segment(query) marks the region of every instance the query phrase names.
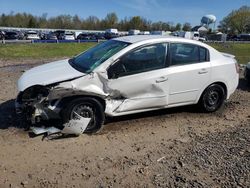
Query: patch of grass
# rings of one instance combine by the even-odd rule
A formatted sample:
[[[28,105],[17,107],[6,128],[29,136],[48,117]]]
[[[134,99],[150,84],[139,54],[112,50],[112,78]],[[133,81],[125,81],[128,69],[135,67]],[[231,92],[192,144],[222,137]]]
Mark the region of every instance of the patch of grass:
[[[84,51],[98,43],[54,43],[56,44],[10,44],[0,45],[0,58],[3,59],[47,59],[52,58],[71,57]],[[215,43],[210,43],[211,46],[222,52],[229,53],[235,55],[239,63],[245,64],[250,61],[250,43],[245,44],[241,44],[235,43],[236,44],[226,43],[219,44]]]
[[[210,45],[216,49],[221,52],[223,52],[235,55],[238,62],[242,64],[247,64],[245,63],[250,62],[250,43],[244,43],[246,44],[240,43],[217,43],[213,44],[211,43],[208,45]]]
[[[98,43],[55,43],[51,44],[45,43],[47,44],[42,43],[44,44],[10,44],[0,45],[0,58],[3,59],[44,59],[66,57],[71,57],[80,53],[97,44]]]

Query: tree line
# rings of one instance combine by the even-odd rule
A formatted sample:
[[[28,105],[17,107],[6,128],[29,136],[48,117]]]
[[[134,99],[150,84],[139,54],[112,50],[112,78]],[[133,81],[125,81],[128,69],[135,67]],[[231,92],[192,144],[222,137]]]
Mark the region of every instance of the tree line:
[[[234,10],[232,11],[220,22],[219,29],[220,30],[225,33],[232,34],[250,33],[250,6],[243,6],[238,9],[239,10]]]
[[[71,29],[94,30],[104,30],[110,28],[116,28],[121,31],[127,31],[131,29],[138,29],[144,31],[164,30],[165,31],[190,31],[192,27],[190,23],[187,22],[183,24],[179,23],[175,24],[172,22],[161,22],[163,21],[153,22],[140,16],[126,17],[123,19],[119,20],[115,12],[108,13],[104,19],[100,19],[95,16],[90,16],[86,18],[81,18],[77,15],[72,16],[70,15],[61,15],[54,17],[48,18],[46,13],[41,16],[35,16],[31,14],[25,13],[15,13],[11,12],[10,14],[0,14],[0,26],[11,27],[41,28],[64,29]],[[238,10],[234,10],[229,13],[220,23],[218,30],[226,33],[233,34],[246,33],[250,33],[250,6],[241,6]]]
[[[13,12],[9,14],[1,14],[0,19],[0,26],[9,27],[14,27],[37,28],[50,28],[71,29],[94,30],[104,30],[110,28],[116,28],[121,31],[127,31],[131,29],[138,29],[144,31],[160,30],[171,31],[177,31],[179,30],[190,31],[192,27],[190,23],[184,23],[183,25],[179,23],[175,24],[172,22],[163,22],[161,21],[157,22],[153,22],[142,17],[138,16],[130,17],[119,20],[117,15],[113,11],[112,13],[108,13],[104,19],[100,19],[95,16],[90,16],[86,18],[81,18],[77,15],[72,16],[70,15],[61,15],[54,17],[48,18],[46,13],[41,16],[35,16],[31,14],[25,13],[18,13],[14,14]]]

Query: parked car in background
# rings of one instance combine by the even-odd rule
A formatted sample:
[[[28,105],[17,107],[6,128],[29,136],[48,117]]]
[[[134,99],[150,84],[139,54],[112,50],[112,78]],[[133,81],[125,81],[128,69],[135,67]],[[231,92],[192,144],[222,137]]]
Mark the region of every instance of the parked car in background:
[[[45,40],[57,40],[57,37],[55,33],[54,32],[51,32],[44,34],[42,39]]]
[[[139,30],[132,29],[128,31],[128,34],[131,35],[139,35],[140,34],[140,30]]]
[[[5,32],[4,36],[5,40],[17,40],[22,39],[22,34],[21,36],[20,32],[14,31],[5,31]]]
[[[96,39],[94,35],[95,34],[87,33],[81,33],[77,36],[77,40],[95,40]]]
[[[105,39],[109,40],[110,39],[119,37],[119,34],[118,29],[107,29],[106,31],[105,29],[105,34],[104,35]]]
[[[37,31],[27,31],[25,34],[25,39],[28,40],[39,40],[40,39],[39,34]]]
[[[250,61],[246,66],[244,73],[245,78],[248,82],[249,85],[250,83]]]
[[[202,111],[207,112],[213,112],[219,109],[237,88],[239,79],[239,67],[233,55],[221,53],[210,46],[201,42],[182,38],[151,35],[139,35],[116,38],[109,40],[99,44],[83,53],[71,59],[67,59],[39,66],[24,73],[18,81],[18,89],[19,93],[16,102],[16,110],[18,114],[24,114],[28,121],[34,123],[40,120],[45,120],[61,118],[64,123],[80,120],[85,127],[84,131],[90,133],[99,131],[102,127],[104,122],[105,116],[118,116],[160,109],[180,106],[197,104]]]
[[[4,38],[5,32],[4,31],[0,31],[0,40],[3,40]]]
[[[54,31],[55,34],[56,35],[58,40],[62,40],[63,35],[64,37],[65,31],[66,30],[58,30]]]
[[[105,40],[104,33],[81,33],[77,36],[77,40]]]
[[[65,32],[61,37],[62,40],[75,40],[75,36],[73,32]]]
[[[238,40],[241,41],[250,41],[250,34],[248,34],[244,33],[246,34],[241,34],[237,35]]]
[[[119,34],[113,33],[105,33],[104,36],[106,40],[107,38],[107,40],[119,37]]]
[[[96,39],[99,40],[105,40],[104,33],[96,33],[95,36]]]
[[[227,34],[226,40],[229,41],[239,41],[239,37],[238,39],[237,35],[233,34]]]

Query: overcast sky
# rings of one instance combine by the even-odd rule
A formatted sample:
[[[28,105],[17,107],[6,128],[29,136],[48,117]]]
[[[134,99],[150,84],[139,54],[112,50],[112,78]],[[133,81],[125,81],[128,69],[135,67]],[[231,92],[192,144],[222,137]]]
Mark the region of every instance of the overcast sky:
[[[10,13],[12,10],[14,13],[25,12],[40,16],[44,13],[48,13],[48,17],[56,16],[62,14],[78,15],[82,18],[93,15],[103,19],[107,13],[116,12],[119,18],[129,17],[138,15],[153,21],[170,21],[175,23],[180,22],[180,23],[189,22],[193,25],[199,24],[201,17],[207,14],[214,14],[219,21],[229,13],[232,9],[237,9],[243,5],[247,5],[250,6],[250,0],[88,0],[18,0],[0,0],[0,13]]]

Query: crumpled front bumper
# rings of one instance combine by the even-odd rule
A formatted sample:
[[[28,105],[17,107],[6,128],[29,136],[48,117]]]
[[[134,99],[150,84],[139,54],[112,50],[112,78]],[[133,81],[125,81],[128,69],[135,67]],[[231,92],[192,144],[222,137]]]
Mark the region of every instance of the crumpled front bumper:
[[[22,92],[20,92],[17,97],[15,101],[15,108],[16,114],[20,115],[21,113],[22,115],[23,111],[21,102]]]
[[[40,122],[42,120],[56,119],[60,118],[59,111],[60,113],[60,109],[58,108],[57,107],[59,101],[55,103],[54,103],[53,107],[51,104],[47,105],[46,106],[43,100],[42,100],[34,102],[23,102],[22,99],[22,92],[20,92],[17,97],[15,101],[15,108],[16,114],[24,119],[25,119],[33,124]]]

